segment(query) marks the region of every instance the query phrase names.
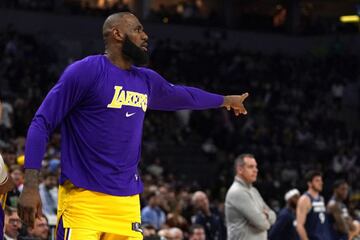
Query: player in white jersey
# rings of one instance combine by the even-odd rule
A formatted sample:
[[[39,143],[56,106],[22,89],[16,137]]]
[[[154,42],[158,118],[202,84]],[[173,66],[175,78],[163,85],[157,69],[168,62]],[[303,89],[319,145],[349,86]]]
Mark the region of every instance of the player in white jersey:
[[[0,152],[0,205],[1,203],[0,210],[0,229],[4,229],[4,211],[6,199],[7,192],[11,190],[14,186],[13,181],[8,176],[8,172],[6,166]],[[2,105],[0,101],[0,120],[2,116]],[[0,231],[0,239],[3,239],[3,231]]]

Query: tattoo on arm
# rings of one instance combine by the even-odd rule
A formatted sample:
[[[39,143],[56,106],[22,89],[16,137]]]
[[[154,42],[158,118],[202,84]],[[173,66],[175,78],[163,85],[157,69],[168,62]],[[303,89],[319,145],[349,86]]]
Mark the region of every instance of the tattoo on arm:
[[[26,169],[25,174],[25,178],[24,187],[29,188],[38,188],[39,184],[39,170],[35,169]]]

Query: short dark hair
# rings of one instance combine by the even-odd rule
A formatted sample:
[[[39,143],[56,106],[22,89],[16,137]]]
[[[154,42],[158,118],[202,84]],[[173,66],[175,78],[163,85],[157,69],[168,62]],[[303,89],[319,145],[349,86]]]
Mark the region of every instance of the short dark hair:
[[[150,201],[151,198],[157,196],[157,193],[155,192],[151,192],[146,196],[146,200],[149,201]]]
[[[4,210],[5,214],[8,216],[12,215],[14,212],[17,212],[17,208],[12,207],[8,206],[6,206]]]
[[[322,173],[319,171],[313,170],[308,171],[305,175],[305,179],[307,183],[309,182],[313,182],[312,181],[314,178],[319,176],[322,177]]]
[[[192,235],[195,231],[197,229],[204,229],[205,232],[205,230],[204,226],[203,226],[199,224],[194,224],[192,225],[191,226],[189,230],[189,234]]]
[[[333,190],[337,189],[339,187],[344,184],[348,184],[346,180],[344,179],[340,179],[336,180],[333,184]]]
[[[17,164],[14,164],[10,166],[10,171],[9,172],[11,173],[17,170],[21,171],[24,175],[24,172],[23,167]]]
[[[156,230],[156,228],[151,224],[145,223],[147,224],[143,224],[142,227],[144,229],[152,230]]]
[[[242,153],[244,154],[240,154],[235,160],[235,171],[238,165],[243,166],[245,162],[244,163],[244,158],[248,157],[249,158],[255,158],[253,154],[247,153]]]

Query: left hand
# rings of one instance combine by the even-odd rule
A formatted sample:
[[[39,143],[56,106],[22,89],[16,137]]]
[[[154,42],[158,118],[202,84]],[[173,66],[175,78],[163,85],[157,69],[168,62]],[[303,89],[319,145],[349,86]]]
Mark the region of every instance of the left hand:
[[[226,96],[224,97],[224,101],[222,105],[224,107],[225,107],[229,112],[232,108],[236,116],[238,116],[241,114],[247,115],[247,111],[245,108],[243,103],[244,101],[249,95],[248,93],[245,93],[241,95],[232,95]]]

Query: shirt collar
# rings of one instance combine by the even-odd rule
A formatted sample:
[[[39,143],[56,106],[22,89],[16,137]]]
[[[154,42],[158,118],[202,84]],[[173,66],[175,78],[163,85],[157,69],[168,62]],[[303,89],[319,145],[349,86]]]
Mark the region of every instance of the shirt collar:
[[[246,183],[241,177],[237,176],[235,176],[235,181],[241,184],[241,185],[250,189],[252,186],[252,184]]]
[[[5,233],[4,232],[4,237],[8,240],[15,240],[15,239],[10,237]]]

